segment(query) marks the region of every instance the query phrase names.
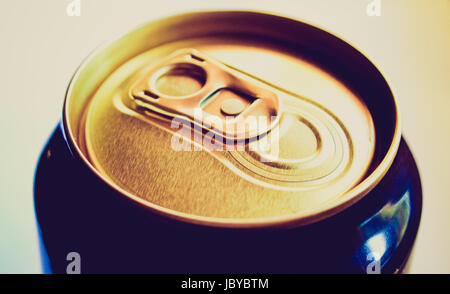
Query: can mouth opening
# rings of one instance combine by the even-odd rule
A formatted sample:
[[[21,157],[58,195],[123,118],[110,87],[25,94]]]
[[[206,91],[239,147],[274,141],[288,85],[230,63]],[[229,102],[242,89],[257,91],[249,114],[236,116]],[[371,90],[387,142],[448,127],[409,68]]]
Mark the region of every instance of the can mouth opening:
[[[93,53],[80,67],[75,74],[69,86],[64,103],[63,122],[65,135],[73,154],[80,157],[92,171],[114,189],[148,207],[153,211],[179,220],[206,225],[230,227],[261,227],[302,225],[317,221],[337,213],[354,203],[368,193],[381,179],[389,168],[396,154],[400,139],[398,111],[396,103],[388,84],[375,66],[363,55],[347,43],[325,31],[305,23],[271,14],[239,11],[189,13],[171,17],[152,23],[147,24]],[[365,175],[361,181],[336,201],[322,206],[320,210],[313,210],[306,214],[260,219],[225,219],[190,215],[155,205],[133,195],[118,186],[91,164],[89,157],[80,146],[85,144],[79,133],[83,132],[85,116],[84,110],[100,84],[107,78],[110,73],[135,56],[152,48],[181,39],[193,38],[218,34],[252,35],[257,37],[277,39],[284,47],[301,48],[301,53],[315,64],[324,68],[363,98],[364,102],[371,114],[377,138],[373,158]],[[204,86],[208,77],[204,70],[191,64],[180,64],[165,68],[149,83],[156,90],[145,94],[157,100],[159,93],[178,98],[195,94]],[[186,85],[180,89],[171,87],[170,81],[175,79]],[[183,33],[182,27],[191,27],[189,34]],[[149,38],[157,34],[159,38]],[[315,153],[308,149],[306,153]]]

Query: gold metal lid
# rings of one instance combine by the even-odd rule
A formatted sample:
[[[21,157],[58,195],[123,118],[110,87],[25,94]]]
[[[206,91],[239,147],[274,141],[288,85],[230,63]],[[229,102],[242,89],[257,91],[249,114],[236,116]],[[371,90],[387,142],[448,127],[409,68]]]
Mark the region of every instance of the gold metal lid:
[[[384,79],[368,60],[349,45],[324,31],[294,20],[263,13],[226,11],[194,13],[176,16],[145,25],[114,42],[86,61],[76,74],[69,89],[65,105],[64,125],[72,146],[98,176],[115,189],[158,213],[186,221],[210,225],[243,227],[304,224],[321,219],[340,211],[366,194],[384,175],[395,155],[399,140],[397,107]]]

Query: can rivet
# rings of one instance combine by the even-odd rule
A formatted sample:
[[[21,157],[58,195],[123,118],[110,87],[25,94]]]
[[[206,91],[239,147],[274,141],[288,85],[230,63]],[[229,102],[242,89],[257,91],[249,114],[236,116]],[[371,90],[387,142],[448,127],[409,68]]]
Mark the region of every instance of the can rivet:
[[[221,105],[221,110],[224,114],[231,115],[237,115],[241,113],[244,109],[245,107],[243,103],[240,100],[236,99],[227,99],[223,101]]]

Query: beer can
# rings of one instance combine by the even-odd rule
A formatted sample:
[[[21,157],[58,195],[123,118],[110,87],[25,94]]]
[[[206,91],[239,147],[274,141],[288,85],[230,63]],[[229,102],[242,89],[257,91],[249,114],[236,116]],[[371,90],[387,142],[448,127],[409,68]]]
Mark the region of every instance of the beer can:
[[[81,273],[397,273],[405,270],[413,246],[421,215],[422,195],[419,174],[413,158],[401,135],[398,105],[383,75],[363,54],[343,40],[321,29],[301,21],[269,13],[242,11],[209,11],[177,15],[145,24],[93,53],[78,68],[67,90],[61,122],[52,135],[39,160],[35,181],[35,204],[46,270],[62,274],[67,271],[69,252],[81,258]]]

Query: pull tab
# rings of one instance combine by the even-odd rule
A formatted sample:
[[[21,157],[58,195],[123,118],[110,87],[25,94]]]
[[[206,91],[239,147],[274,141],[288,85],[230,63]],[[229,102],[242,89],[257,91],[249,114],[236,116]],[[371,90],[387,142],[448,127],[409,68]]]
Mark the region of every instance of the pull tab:
[[[183,116],[207,132],[211,132],[226,139],[239,140],[248,140],[266,133],[276,124],[279,118],[279,99],[269,86],[251,76],[226,65],[193,49],[185,49],[175,52],[159,64],[148,71],[131,89],[131,97],[136,105],[165,116],[174,117]]]

